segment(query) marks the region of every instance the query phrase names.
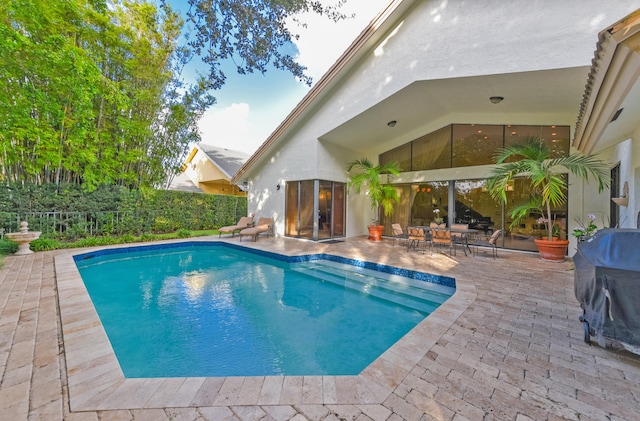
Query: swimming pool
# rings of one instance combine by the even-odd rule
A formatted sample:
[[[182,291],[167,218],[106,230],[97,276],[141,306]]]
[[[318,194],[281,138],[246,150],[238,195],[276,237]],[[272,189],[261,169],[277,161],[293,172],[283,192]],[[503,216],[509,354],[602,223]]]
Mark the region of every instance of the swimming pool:
[[[75,256],[76,263],[126,377],[198,377],[276,375],[336,375],[357,374],[453,293],[455,284],[452,279],[325,255],[288,257],[216,242],[198,242],[107,250]]]

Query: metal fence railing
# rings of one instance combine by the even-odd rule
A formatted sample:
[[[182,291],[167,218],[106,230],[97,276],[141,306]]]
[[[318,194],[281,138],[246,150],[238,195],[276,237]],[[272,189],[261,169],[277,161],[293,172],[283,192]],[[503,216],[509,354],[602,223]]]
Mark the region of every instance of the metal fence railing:
[[[152,215],[138,215],[134,212],[110,211],[112,212],[0,212],[0,228],[6,233],[19,231],[21,222],[27,220],[29,231],[39,231],[45,234],[55,234],[62,237],[78,237],[98,235],[121,234],[151,226],[150,221]]]

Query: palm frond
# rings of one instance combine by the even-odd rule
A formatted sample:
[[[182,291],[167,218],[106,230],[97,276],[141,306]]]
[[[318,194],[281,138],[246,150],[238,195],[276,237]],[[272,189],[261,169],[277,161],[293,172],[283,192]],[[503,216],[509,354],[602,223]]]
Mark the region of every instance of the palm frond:
[[[524,143],[505,147],[499,150],[495,157],[497,165],[490,174],[488,186],[491,197],[507,204],[507,188],[510,182],[519,178],[529,180],[530,198],[528,202],[515,207],[512,211],[513,222],[512,227],[517,224],[528,215],[530,210],[537,208],[546,219],[550,219],[551,206],[556,207],[566,204],[568,185],[564,173],[568,172],[587,181],[591,178],[597,180],[600,191],[609,186],[609,166],[599,159],[593,156],[575,153],[565,157],[553,158],[551,149],[539,138],[528,138]],[[547,224],[548,235],[551,240],[551,225]]]

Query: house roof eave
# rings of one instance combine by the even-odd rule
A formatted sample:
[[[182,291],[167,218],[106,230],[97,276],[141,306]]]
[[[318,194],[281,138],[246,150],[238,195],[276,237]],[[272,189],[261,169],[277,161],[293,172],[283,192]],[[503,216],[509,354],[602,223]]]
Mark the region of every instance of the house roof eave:
[[[638,49],[640,42],[640,9],[639,9],[599,33],[594,57],[580,106],[574,133],[573,146],[583,153],[591,153],[603,143],[602,136],[607,129],[614,115],[620,108],[627,94],[637,82],[640,69],[640,55]]]

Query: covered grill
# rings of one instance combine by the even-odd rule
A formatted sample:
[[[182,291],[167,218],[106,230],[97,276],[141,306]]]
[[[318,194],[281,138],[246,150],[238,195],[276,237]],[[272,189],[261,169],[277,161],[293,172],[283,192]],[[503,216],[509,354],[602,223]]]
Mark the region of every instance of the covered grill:
[[[574,257],[575,271],[575,294],[584,312],[580,319],[584,325],[585,342],[590,342],[590,337],[595,336],[601,346],[605,346],[605,338],[619,342],[631,352],[640,353],[640,230],[632,229],[606,229],[598,231],[589,241],[579,243],[577,252]]]

